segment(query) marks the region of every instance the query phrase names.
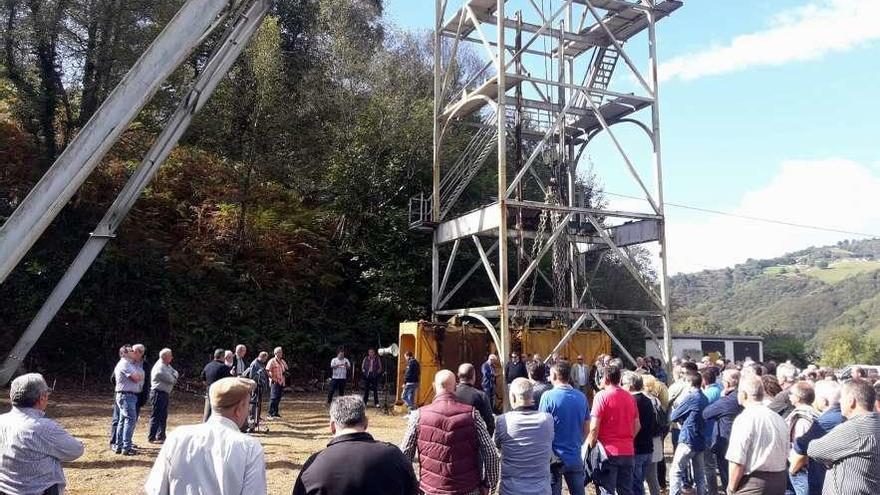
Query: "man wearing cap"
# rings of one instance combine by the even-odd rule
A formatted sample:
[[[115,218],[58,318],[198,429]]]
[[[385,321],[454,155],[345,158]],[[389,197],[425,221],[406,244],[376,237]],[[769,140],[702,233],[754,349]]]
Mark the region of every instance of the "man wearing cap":
[[[293,495],[410,495],[416,493],[418,486],[412,464],[397,447],[389,443],[377,441],[367,432],[368,420],[364,401],[357,395],[337,397],[330,406],[330,428],[333,438],[324,450],[312,455],[305,463],[294,485]]]
[[[194,493],[259,495],[267,493],[264,451],[259,441],[238,431],[247,421],[250,396],[255,385],[254,381],[239,377],[227,377],[217,381],[209,388],[209,398],[213,413],[207,421],[201,424],[180,426],[170,433],[161,449],[144,487],[147,495],[185,495]]]
[[[41,374],[31,373],[17,377],[10,385],[11,411],[0,416],[0,493],[13,494],[43,494],[56,495],[62,493],[67,483],[60,463],[73,461],[84,453],[84,445],[68,433],[56,422],[44,416],[49,398],[49,388]]]

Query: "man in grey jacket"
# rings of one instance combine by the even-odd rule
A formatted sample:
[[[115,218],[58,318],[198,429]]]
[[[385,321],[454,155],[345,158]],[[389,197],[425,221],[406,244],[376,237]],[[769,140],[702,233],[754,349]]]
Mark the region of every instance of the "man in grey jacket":
[[[149,426],[148,439],[150,443],[160,444],[164,442],[166,434],[166,427],[169,403],[169,396],[180,374],[170,365],[173,358],[171,349],[165,348],[159,352],[159,358],[152,368],[151,375],[151,392],[150,399],[152,406]]]

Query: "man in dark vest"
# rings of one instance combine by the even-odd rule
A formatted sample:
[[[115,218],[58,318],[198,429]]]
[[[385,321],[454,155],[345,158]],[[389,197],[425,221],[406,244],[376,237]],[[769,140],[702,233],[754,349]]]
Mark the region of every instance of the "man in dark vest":
[[[434,379],[435,398],[432,403],[424,406],[411,414],[401,448],[411,462],[418,452],[420,489],[425,495],[475,495],[488,494],[495,489],[499,476],[499,458],[483,419],[473,406],[457,402],[455,395],[456,377],[450,370],[439,370]]]

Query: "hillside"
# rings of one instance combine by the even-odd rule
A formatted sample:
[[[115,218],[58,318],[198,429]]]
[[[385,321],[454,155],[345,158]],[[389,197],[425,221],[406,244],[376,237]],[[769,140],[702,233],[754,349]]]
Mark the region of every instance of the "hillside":
[[[835,246],[810,248],[768,260],[751,260],[731,268],[679,275],[671,279],[674,329],[686,333],[748,333],[768,336],[770,347],[781,342],[792,351],[819,356],[826,360],[837,350],[830,347],[830,336],[841,346],[853,347],[853,357],[873,358],[868,354],[877,353],[875,340],[880,341],[880,240],[843,241]]]

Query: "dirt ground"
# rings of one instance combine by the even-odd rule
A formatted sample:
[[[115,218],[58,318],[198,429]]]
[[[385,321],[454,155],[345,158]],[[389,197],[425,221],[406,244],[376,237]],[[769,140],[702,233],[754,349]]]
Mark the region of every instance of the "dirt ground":
[[[64,465],[70,495],[125,494],[139,494],[161,446],[147,443],[149,405],[144,407],[134,435],[134,443],[140,447],[140,454],[132,457],[117,456],[108,447],[108,434],[112,412],[112,396],[108,393],[101,394],[58,391],[51,396],[47,415],[58,421],[73,435],[85,443],[85,453],[79,460]],[[283,419],[264,423],[270,427],[269,433],[255,435],[265,448],[269,495],[289,494],[301,466],[311,454],[323,448],[330,438],[327,413],[324,396],[286,393],[280,408]],[[204,403],[202,397],[176,392],[171,398],[168,424],[170,432],[177,425],[200,422]],[[376,438],[397,444],[402,438],[406,423],[402,417],[385,415],[372,407],[369,411],[369,430]],[[3,393],[4,397],[0,402],[0,412],[9,411],[8,395]]]

